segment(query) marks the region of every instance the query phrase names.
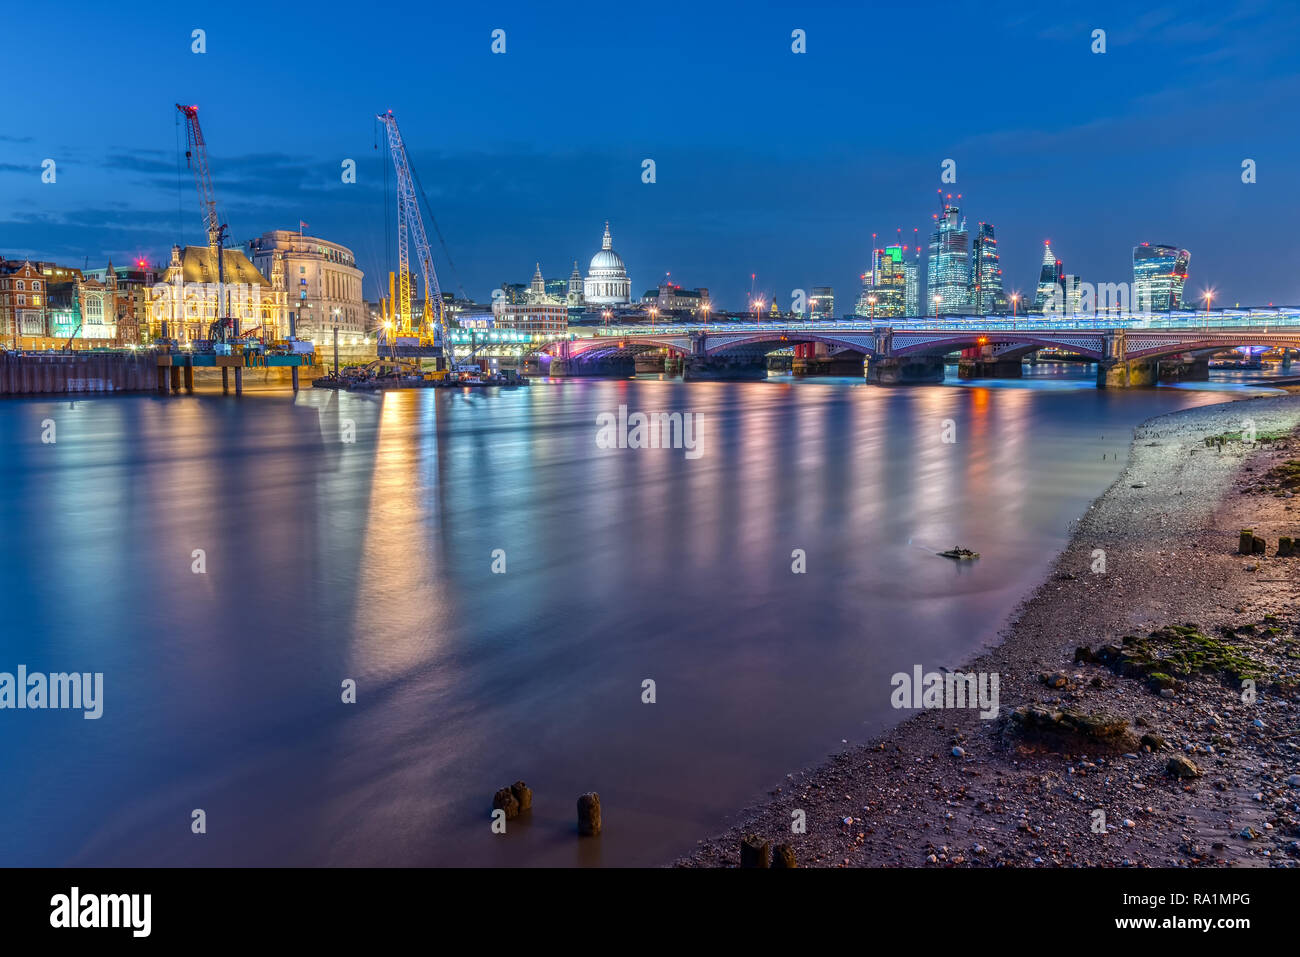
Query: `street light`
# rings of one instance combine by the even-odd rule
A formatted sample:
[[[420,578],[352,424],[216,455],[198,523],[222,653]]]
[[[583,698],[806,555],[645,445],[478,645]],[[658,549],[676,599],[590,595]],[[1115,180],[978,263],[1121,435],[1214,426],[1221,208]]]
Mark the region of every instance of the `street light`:
[[[1017,314],[1016,312],[1018,301],[1020,297],[1018,293],[1012,293],[1010,297],[1013,307],[1013,329],[1016,329],[1016,318]]]
[[[939,294],[934,294],[933,299],[935,306],[935,317],[937,321],[939,317],[939,307],[942,302],[942,296]]]

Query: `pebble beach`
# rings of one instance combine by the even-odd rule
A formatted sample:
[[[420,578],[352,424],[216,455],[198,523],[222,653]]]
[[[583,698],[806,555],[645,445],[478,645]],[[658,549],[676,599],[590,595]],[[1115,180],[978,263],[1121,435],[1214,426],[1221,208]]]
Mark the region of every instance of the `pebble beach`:
[[[1283,394],[1230,402],[1159,416],[1136,428],[1128,463],[1116,482],[1083,515],[1047,578],[1016,610],[997,645],[958,670],[999,676],[998,716],[984,719],[974,708],[922,709],[880,737],[774,783],[767,799],[737,815],[734,825],[672,862],[679,867],[739,867],[743,842],[749,866],[861,867],[1297,866],[1300,862],[1300,615],[1296,614],[1300,558],[1276,554],[1282,537],[1300,538],[1300,500],[1290,486],[1299,456],[1300,395]],[[1264,553],[1240,554],[1243,528],[1265,543]]]

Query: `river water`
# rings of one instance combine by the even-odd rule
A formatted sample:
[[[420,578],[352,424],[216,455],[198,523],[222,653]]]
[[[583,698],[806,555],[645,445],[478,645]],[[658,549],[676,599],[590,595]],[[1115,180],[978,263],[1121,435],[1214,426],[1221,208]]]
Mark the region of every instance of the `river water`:
[[[103,717],[87,721],[79,711],[0,710],[0,864],[648,865],[668,861],[795,770],[864,739],[905,715],[889,708],[891,673],[958,664],[994,637],[1017,602],[1042,578],[1076,518],[1119,472],[1135,425],[1156,414],[1261,391],[1232,381],[1152,390],[1096,391],[1090,376],[1035,366],[1022,381],[886,389],[848,380],[688,383],[656,380],[552,382],[501,392],[433,390],[370,396],[323,391],[170,398],[148,396],[0,402],[4,492],[0,499],[0,672],[103,672]],[[702,415],[701,450],[598,448],[596,417],[619,408]],[[534,790],[534,810],[494,836],[489,817],[492,791],[522,777]],[[596,841],[575,837],[575,798],[593,789],[601,794],[606,832]],[[956,543],[982,552],[980,562],[959,565],[933,554]],[[206,834],[191,833],[193,810],[204,810]],[[341,701],[345,680],[356,681],[356,704]],[[803,549],[806,572],[792,573],[793,550]],[[653,680],[655,703],[643,703],[644,680]]]

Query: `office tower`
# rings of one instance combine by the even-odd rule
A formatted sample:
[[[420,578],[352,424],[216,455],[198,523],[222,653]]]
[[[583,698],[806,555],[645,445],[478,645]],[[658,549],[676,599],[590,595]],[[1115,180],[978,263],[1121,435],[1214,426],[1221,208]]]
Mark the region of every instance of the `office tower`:
[[[1182,308],[1183,289],[1187,278],[1190,255],[1188,250],[1166,245],[1144,243],[1133,248],[1134,290],[1134,310],[1139,311],[1168,311]]]

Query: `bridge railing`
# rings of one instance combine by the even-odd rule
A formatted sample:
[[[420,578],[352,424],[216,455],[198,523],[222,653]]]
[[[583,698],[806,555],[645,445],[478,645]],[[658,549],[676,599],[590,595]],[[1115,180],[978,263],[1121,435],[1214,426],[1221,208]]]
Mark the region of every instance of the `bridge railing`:
[[[795,335],[820,332],[895,330],[958,331],[966,330],[1031,332],[1037,329],[1048,331],[1131,329],[1164,329],[1198,331],[1221,329],[1300,327],[1300,309],[1270,309],[1203,314],[1044,317],[974,316],[950,316],[870,322],[848,320],[766,323],[726,323],[620,327],[594,327],[589,330],[570,329],[570,333],[582,338],[615,338],[679,336],[698,332],[710,335],[748,335],[770,333]]]

